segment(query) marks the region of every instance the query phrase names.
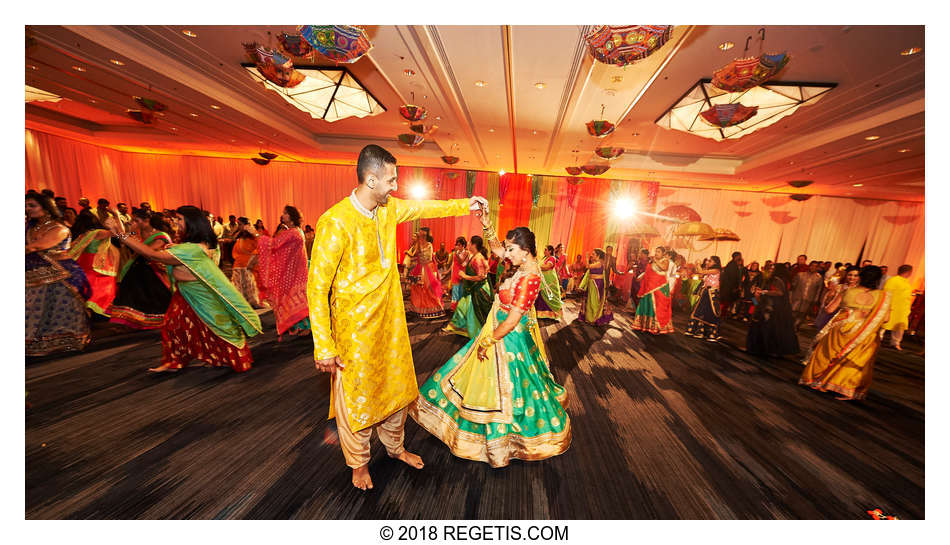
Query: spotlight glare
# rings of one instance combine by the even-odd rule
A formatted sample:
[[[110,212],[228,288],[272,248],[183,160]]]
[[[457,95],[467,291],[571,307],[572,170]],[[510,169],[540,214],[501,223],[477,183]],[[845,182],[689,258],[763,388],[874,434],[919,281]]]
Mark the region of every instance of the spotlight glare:
[[[634,202],[628,198],[621,198],[614,203],[613,208],[614,215],[619,219],[630,219],[636,212],[636,207]]]
[[[506,173],[503,169],[501,170],[499,170],[499,176],[504,176]]]
[[[418,200],[425,199],[427,196],[428,192],[426,187],[420,184],[418,184],[411,187],[409,192],[412,199]]]

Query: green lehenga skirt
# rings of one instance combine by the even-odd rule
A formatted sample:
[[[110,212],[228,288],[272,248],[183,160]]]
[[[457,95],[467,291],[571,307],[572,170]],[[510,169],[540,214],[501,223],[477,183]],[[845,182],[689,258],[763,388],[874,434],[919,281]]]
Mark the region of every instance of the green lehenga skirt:
[[[444,331],[472,338],[476,337],[481,330],[492,308],[492,292],[487,279],[478,282],[462,281],[462,295],[457,304],[450,322],[445,326]]]
[[[525,314],[516,328],[488,350],[488,358],[480,361],[477,356],[477,340],[483,336],[491,334],[509,313],[498,308],[497,298],[490,317],[478,335],[470,341],[422,385],[417,403],[410,405],[410,414],[416,422],[446,444],[455,456],[488,463],[495,468],[508,465],[510,459],[541,460],[563,453],[569,448],[571,440],[570,420],[566,412],[567,394],[565,388],[556,383],[549,369],[548,361],[534,311]]]

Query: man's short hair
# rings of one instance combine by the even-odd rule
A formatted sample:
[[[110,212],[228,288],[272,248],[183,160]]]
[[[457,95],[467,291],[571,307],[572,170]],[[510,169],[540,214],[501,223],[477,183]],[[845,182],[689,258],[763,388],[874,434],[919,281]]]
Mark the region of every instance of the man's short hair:
[[[371,144],[364,147],[359,154],[357,165],[357,170],[358,182],[361,184],[365,182],[368,175],[381,169],[384,164],[396,164],[396,158],[389,152],[380,146]]]
[[[908,264],[904,264],[899,267],[897,271],[897,275],[902,275],[913,270],[912,266]]]
[[[109,202],[108,200],[104,198],[100,198],[99,200],[98,198],[97,204],[100,206],[109,206]]]
[[[39,192],[43,195],[53,199],[55,198],[55,194],[53,190],[49,189],[44,189]]]
[[[741,256],[741,252],[736,251],[731,254],[732,259],[735,259]]]
[[[807,261],[807,256],[806,254],[802,254],[797,257],[801,258],[805,258]]]

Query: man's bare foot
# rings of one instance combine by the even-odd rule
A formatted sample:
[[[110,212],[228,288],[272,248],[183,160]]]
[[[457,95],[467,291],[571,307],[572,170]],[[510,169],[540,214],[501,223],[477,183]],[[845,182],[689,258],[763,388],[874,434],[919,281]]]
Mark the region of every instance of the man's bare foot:
[[[393,457],[402,461],[408,465],[417,469],[420,469],[424,467],[421,457],[417,455],[406,450],[404,450],[400,455]]]
[[[170,372],[176,372],[180,370],[177,368],[172,368],[165,364],[155,368],[149,368],[148,371],[153,373]]]
[[[850,401],[854,399],[851,397],[846,396],[842,395],[840,395],[836,397],[835,396],[835,400],[844,401]]]
[[[352,470],[352,481],[354,486],[362,490],[373,489],[373,484],[368,469],[368,464]]]

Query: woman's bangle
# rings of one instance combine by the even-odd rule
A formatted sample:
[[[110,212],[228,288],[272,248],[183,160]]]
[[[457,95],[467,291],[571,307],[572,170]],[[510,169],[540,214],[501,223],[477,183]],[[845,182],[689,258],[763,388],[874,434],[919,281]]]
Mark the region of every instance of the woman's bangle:
[[[479,346],[483,348],[489,348],[498,342],[499,342],[499,339],[495,339],[490,333],[489,335],[482,337],[479,341]]]
[[[493,240],[497,238],[497,233],[494,227],[489,223],[487,226],[483,225],[483,232],[486,238]]]

